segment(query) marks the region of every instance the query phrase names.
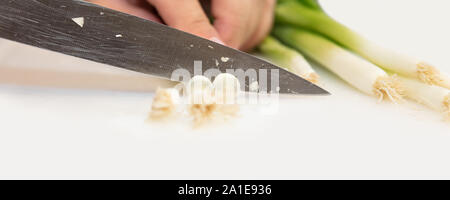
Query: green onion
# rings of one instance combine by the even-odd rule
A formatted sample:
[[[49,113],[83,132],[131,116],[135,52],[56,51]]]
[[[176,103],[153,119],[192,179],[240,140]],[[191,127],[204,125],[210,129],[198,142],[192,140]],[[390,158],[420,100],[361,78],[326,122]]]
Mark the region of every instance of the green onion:
[[[197,75],[192,78],[187,84],[186,88],[186,92],[188,97],[188,113],[193,117],[193,121],[195,126],[200,126],[212,119],[214,114],[217,109],[217,105],[215,103],[212,95],[213,89],[213,85],[209,79],[205,76]]]
[[[236,116],[240,109],[238,102],[238,99],[241,92],[240,87],[240,83],[238,79],[234,75],[227,73],[222,73],[217,76],[213,82],[214,90],[214,95],[217,106],[218,113],[222,114],[224,116]]]
[[[398,82],[395,78],[390,76],[384,71],[375,65],[363,59],[344,49],[333,42],[325,38],[310,32],[304,30],[286,27],[275,27],[274,32],[275,36],[285,43],[299,50],[336,74],[351,85],[363,92],[367,94],[376,96],[380,99],[387,98],[395,102],[402,99],[401,91]]]
[[[382,47],[361,36],[352,30],[341,24],[330,17],[325,13],[318,9],[313,9],[305,4],[299,2],[307,2],[302,0],[296,1],[284,1],[277,6],[276,13],[276,20],[278,24],[288,24],[310,30],[321,34],[335,41],[341,45],[351,50],[375,64],[381,67],[396,73],[413,78],[416,78],[428,84],[438,85],[450,89],[450,77],[441,73],[434,67],[421,60],[409,57],[394,51]]]
[[[299,52],[284,45],[272,36],[268,36],[259,46],[259,50],[263,55],[265,57],[269,59],[269,60],[291,72],[296,74],[309,81],[313,83],[317,83],[319,78],[317,74],[303,56]]]
[[[297,0],[297,2],[302,3],[304,5],[309,7],[310,8],[317,10],[322,10],[322,8],[319,3],[318,0]]]
[[[441,87],[429,85],[420,82],[412,79],[400,77],[400,80],[406,96],[411,99],[423,104],[431,108],[444,113],[448,117],[450,117],[450,90]]]
[[[226,117],[235,116],[238,114],[239,110],[238,98],[240,94],[240,82],[233,74],[223,73],[216,77],[213,83],[207,77],[199,75],[193,77],[187,84],[186,88],[189,100],[188,109],[188,113],[193,117],[194,125],[197,127],[202,125],[218,116],[222,116]]]
[[[238,79],[233,75],[228,73],[223,73],[218,75],[215,79],[213,83],[214,89],[214,96],[216,104],[236,104],[237,102],[240,91],[240,83]]]
[[[186,93],[188,97],[189,104],[203,104],[207,105],[209,104],[213,104],[214,102],[212,95],[213,89],[213,85],[210,80],[206,77],[205,76],[197,75],[192,78],[187,84],[186,89]]]

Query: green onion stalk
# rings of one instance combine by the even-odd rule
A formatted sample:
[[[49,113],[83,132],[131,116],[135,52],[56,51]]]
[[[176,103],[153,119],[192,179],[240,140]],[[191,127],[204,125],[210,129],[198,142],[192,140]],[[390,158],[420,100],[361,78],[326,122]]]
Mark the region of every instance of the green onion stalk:
[[[373,63],[385,69],[404,76],[418,79],[427,84],[436,85],[450,89],[450,79],[448,75],[442,73],[436,68],[422,60],[410,57],[380,46],[363,37],[354,31],[338,22],[326,14],[320,7],[317,0],[283,0],[278,3],[276,10],[276,23],[298,27],[312,31],[322,35],[334,41],[340,45],[358,54]]]
[[[314,71],[310,65],[306,60],[303,55],[298,52],[294,49],[288,47],[284,45],[279,41],[272,36],[268,36],[259,46],[258,49],[262,54],[267,59],[293,73],[298,75],[303,78],[313,83],[317,83],[319,78],[318,74]]]
[[[351,85],[363,92],[370,95],[377,96],[380,100],[384,99],[388,99],[394,102],[402,100],[403,96],[399,81],[397,80],[395,76],[390,76],[383,70],[377,66],[345,49],[330,40],[312,32],[302,29],[283,26],[276,26],[273,31],[273,34],[283,42],[296,49],[313,59],[337,75]]]
[[[446,118],[450,119],[450,90],[448,89],[437,86],[426,84],[417,80],[404,77],[398,77],[401,83],[404,93],[406,97],[417,102],[425,105],[437,111],[443,112]]]

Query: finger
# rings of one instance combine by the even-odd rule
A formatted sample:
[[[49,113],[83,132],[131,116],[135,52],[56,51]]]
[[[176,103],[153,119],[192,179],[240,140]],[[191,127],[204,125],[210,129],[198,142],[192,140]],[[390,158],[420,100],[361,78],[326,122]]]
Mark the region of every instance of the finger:
[[[153,10],[155,10],[144,0],[89,0],[90,2],[115,10],[133,15],[139,17],[149,20],[161,23],[162,22],[160,18],[158,16]]]
[[[170,26],[195,35],[218,42],[220,42],[219,36],[217,32],[210,22],[208,18],[202,8],[198,0],[148,0],[157,10],[160,15],[165,23]]]
[[[260,43],[270,32],[271,29],[273,25],[274,17],[274,11],[276,0],[263,0],[267,2],[264,5],[263,10],[259,13],[261,13],[260,20],[258,27],[254,33],[254,34],[242,48],[242,50],[250,50]]]
[[[238,0],[213,0],[211,10],[212,8],[212,13],[215,18],[214,26],[225,43],[231,47],[237,49],[241,48],[244,43],[248,40],[252,33],[255,28],[255,23],[251,22],[255,20],[252,17],[252,12],[248,11],[252,9],[252,2],[247,0],[246,1]]]

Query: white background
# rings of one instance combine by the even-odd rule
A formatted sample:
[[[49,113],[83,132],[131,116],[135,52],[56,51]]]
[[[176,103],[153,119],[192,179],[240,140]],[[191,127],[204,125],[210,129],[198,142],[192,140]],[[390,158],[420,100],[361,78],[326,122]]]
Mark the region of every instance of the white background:
[[[0,51],[0,178],[89,179],[304,179],[407,179],[450,178],[450,123],[443,121],[440,114],[415,103],[394,104],[380,103],[375,99],[358,92],[324,70],[317,69],[322,77],[323,87],[332,92],[332,97],[282,97],[278,113],[270,115],[263,114],[260,107],[244,107],[240,118],[194,130],[186,119],[179,119],[171,123],[147,123],[146,120],[155,87],[171,85],[170,83],[134,73],[1,40]],[[424,59],[440,67],[443,71],[450,72],[450,25],[450,2],[442,0],[338,0],[323,0],[323,5],[330,14],[359,32],[384,45]]]

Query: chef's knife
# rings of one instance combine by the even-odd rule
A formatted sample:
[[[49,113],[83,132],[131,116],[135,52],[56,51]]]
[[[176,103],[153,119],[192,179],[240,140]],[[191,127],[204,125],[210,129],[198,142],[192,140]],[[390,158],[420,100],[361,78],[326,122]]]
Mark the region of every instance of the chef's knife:
[[[313,84],[281,68],[245,53],[187,33],[153,22],[86,2],[79,0],[0,0],[0,37],[38,47],[93,61],[127,69],[159,77],[171,79],[173,71],[180,69],[185,69],[194,76],[194,61],[201,61],[203,72],[209,69],[219,69],[222,73],[229,69],[258,72],[265,69],[267,73],[257,73],[258,80],[264,80],[261,74],[266,75],[267,84],[260,86],[260,90],[272,92],[277,91],[281,93],[296,94],[328,94],[328,92]],[[246,80],[245,89],[248,90],[250,84],[257,80]],[[274,80],[276,74],[274,70],[279,70],[279,80]],[[279,85],[275,88],[271,87],[272,83],[279,81]]]

